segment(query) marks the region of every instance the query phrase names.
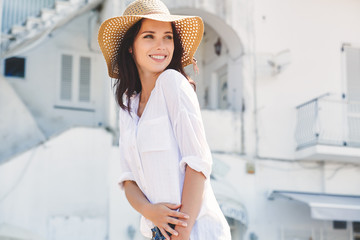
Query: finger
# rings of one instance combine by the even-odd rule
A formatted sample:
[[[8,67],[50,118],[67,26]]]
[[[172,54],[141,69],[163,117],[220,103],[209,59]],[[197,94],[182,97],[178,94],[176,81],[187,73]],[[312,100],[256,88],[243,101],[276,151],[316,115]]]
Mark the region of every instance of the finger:
[[[168,219],[168,223],[175,224],[173,225],[178,225],[183,227],[187,227],[187,223],[183,221],[170,217]]]
[[[181,204],[175,204],[167,203],[164,205],[171,209],[175,210],[181,207]]]
[[[172,228],[167,224],[164,229],[168,232],[175,236],[178,236],[178,232],[174,229]]]
[[[163,228],[159,228],[159,229],[164,237],[168,240],[170,240],[170,238],[166,232]]]
[[[171,211],[169,214],[169,216],[177,218],[188,219],[189,219],[189,215],[186,214],[181,212],[175,211]]]

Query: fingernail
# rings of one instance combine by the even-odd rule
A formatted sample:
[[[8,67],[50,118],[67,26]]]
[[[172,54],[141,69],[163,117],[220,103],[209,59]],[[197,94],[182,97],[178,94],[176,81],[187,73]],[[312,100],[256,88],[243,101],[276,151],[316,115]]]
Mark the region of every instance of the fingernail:
[[[186,219],[191,218],[187,215],[185,215],[185,218],[188,218]]]
[[[175,231],[174,235],[178,236],[178,233],[176,232]]]
[[[187,227],[187,223],[185,223],[181,224],[185,227]]]

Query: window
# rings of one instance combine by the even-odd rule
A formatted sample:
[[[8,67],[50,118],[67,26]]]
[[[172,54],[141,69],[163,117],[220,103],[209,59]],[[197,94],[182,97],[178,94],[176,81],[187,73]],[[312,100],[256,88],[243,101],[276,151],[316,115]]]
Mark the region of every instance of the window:
[[[218,70],[214,71],[212,85],[212,94],[214,94],[210,97],[214,99],[213,105],[212,107],[216,109],[228,109],[229,105],[228,98],[228,78],[227,65],[225,65],[218,69]]]
[[[25,78],[25,58],[16,57],[12,57],[5,60],[5,76],[8,77],[12,77]]]
[[[333,221],[333,229],[347,229],[347,222],[343,221]]]
[[[228,100],[228,83],[227,78],[228,78],[226,69],[225,68],[218,72],[218,91],[219,89],[218,96],[218,108],[221,109],[227,109],[229,105]]]
[[[352,222],[353,228],[354,233],[360,233],[360,222]]]
[[[91,103],[91,57],[86,56],[82,56],[75,54],[62,54],[60,63],[61,63],[60,81],[59,88],[59,103],[58,105],[70,107],[89,107]]]
[[[360,222],[352,222],[353,232],[354,240],[360,240]]]

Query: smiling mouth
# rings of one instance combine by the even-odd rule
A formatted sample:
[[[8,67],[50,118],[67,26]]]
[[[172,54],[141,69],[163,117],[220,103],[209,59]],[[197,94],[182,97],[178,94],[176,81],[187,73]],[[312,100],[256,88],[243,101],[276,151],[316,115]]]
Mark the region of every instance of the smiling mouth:
[[[162,60],[166,58],[166,55],[150,55],[151,58],[158,60]]]

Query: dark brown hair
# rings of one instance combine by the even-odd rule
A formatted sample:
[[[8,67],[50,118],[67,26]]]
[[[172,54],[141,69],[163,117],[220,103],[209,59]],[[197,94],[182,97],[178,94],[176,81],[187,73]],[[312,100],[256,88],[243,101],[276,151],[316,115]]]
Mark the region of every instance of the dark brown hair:
[[[130,113],[131,108],[130,106],[131,102],[130,97],[135,93],[139,93],[141,90],[141,84],[137,68],[134,60],[129,50],[133,45],[135,38],[140,30],[143,18],[141,19],[133,25],[125,34],[121,43],[116,60],[113,64],[113,69],[117,69],[119,73],[119,78],[115,79],[114,85],[116,101],[122,109],[126,110]],[[174,50],[172,59],[170,63],[165,69],[173,69],[178,71],[189,80],[190,79],[185,72],[181,60],[183,53],[183,47],[181,41],[180,36],[173,22],[171,22],[172,31],[173,31]],[[127,99],[127,105],[126,107],[123,101],[123,97],[124,93]],[[192,84],[194,83],[192,80]]]

